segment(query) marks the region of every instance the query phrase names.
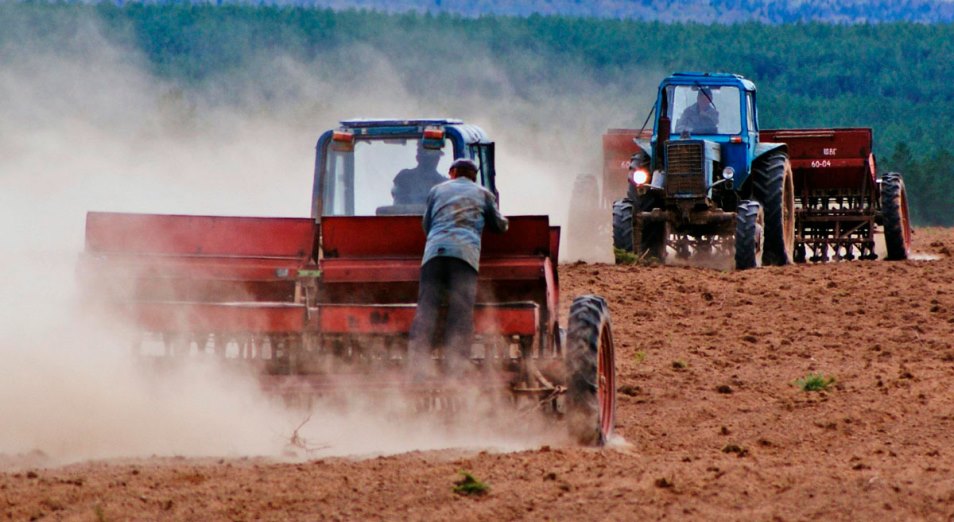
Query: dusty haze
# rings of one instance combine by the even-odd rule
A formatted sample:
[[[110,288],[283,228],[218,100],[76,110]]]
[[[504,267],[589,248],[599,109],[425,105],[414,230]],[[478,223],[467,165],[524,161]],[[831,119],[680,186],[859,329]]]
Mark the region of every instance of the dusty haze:
[[[76,257],[83,247],[85,213],[89,210],[267,216],[308,216],[315,140],[343,118],[452,116],[483,126],[496,140],[502,209],[508,214],[546,213],[563,226],[574,177],[583,172],[599,172],[599,137],[605,127],[638,124],[649,101],[621,111],[611,100],[628,99],[628,93],[593,84],[573,65],[559,72],[561,88],[556,94],[544,86],[521,89],[531,96],[520,96],[487,52],[434,88],[454,91],[453,95],[425,96],[418,86],[404,86],[393,66],[372,48],[354,48],[335,58],[350,64],[345,71],[329,62],[302,63],[279,55],[250,59],[250,67],[227,77],[213,77],[198,87],[185,88],[150,74],[142,56],[107,43],[94,20],[86,20],[65,47],[30,39],[0,50],[0,215],[5,233],[0,265],[8,280],[0,297],[0,349],[4,362],[0,390],[0,454],[19,455],[38,450],[53,463],[105,457],[163,455],[277,455],[374,454],[449,447],[521,449],[549,442],[542,429],[514,435],[508,432],[512,418],[477,432],[472,423],[435,429],[433,423],[378,418],[359,404],[349,412],[314,414],[298,433],[310,445],[288,449],[289,438],[307,416],[272,404],[257,393],[252,382],[208,364],[150,378],[136,369],[117,327],[82,313],[73,276]],[[609,245],[566,253],[565,258],[608,259]]]

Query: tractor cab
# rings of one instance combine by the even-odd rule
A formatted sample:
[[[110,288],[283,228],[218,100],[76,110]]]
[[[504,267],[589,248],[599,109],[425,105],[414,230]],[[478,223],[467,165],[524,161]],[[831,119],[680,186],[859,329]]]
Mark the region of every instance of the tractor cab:
[[[755,84],[738,75],[721,73],[676,73],[661,81],[654,110],[656,117],[652,136],[646,141],[641,131],[635,141],[639,149],[632,157],[629,166],[629,189],[625,198],[614,202],[614,247],[663,260],[673,250],[678,258],[687,259],[695,255],[726,258],[733,249],[737,268],[750,268],[761,262],[767,264],[786,264],[792,257],[794,204],[791,167],[785,144],[759,142]]]
[[[479,183],[495,194],[494,145],[479,127],[450,119],[394,120],[343,120],[339,128],[324,133],[318,141],[313,192],[312,217],[320,221],[320,216],[423,215],[426,196],[431,187],[446,180],[451,163],[458,158],[470,158],[479,165]]]
[[[731,181],[731,187],[737,191],[745,184],[758,140],[758,130],[755,93],[756,89],[752,82],[738,75],[722,73],[676,73],[660,82],[655,110],[656,119],[651,142],[639,143],[651,160],[642,174],[649,181],[653,172],[665,173],[674,167],[681,168],[677,163],[688,160],[699,166],[698,160],[685,158],[683,153],[702,154],[706,161],[701,163],[705,171],[705,189]],[[674,160],[678,165],[670,165]],[[636,184],[643,180],[635,179]]]

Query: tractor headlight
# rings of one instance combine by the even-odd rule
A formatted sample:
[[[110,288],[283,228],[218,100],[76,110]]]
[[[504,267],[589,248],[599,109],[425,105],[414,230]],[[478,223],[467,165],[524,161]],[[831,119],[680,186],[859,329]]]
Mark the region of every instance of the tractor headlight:
[[[649,182],[650,178],[648,171],[642,168],[635,170],[632,174],[632,180],[636,186],[643,185]]]
[[[730,166],[728,166],[723,169],[722,173],[722,177],[727,180],[729,180],[733,179],[735,173],[734,169]]]

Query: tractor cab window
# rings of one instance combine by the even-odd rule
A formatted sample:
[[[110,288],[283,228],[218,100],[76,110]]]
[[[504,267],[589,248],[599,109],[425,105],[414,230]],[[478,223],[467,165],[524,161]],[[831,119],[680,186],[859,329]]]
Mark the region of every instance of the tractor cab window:
[[[746,93],[747,115],[747,126],[749,132],[757,132],[758,128],[756,114],[756,106],[754,98],[755,94],[751,92]]]
[[[432,186],[448,179],[447,173],[453,160],[452,146],[447,142],[439,149],[430,144],[425,148],[423,140],[411,139],[363,139],[358,137],[351,143],[345,144],[333,143],[329,144],[323,190],[323,214],[334,216],[367,216],[393,214],[423,214],[427,194]]]
[[[737,134],[741,132],[741,100],[738,88],[729,86],[672,85],[667,87],[668,107],[668,115],[672,125],[671,134],[679,135],[685,132],[692,134]]]
[[[488,147],[485,145],[474,144],[469,146],[470,152],[470,158],[473,159],[478,166],[478,177],[477,182],[485,187],[489,187],[489,180],[488,178],[490,165],[492,165],[492,161],[488,157],[490,153]]]

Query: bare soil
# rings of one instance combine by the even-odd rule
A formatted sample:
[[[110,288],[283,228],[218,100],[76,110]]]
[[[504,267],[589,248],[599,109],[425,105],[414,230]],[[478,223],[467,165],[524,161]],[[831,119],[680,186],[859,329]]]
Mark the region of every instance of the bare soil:
[[[556,444],[510,454],[469,450],[417,452],[370,458],[326,458],[292,463],[262,458],[228,459],[153,458],[88,462],[56,467],[44,466],[43,454],[0,457],[0,519],[21,520],[645,520],[954,520],[954,258],[954,229],[918,229],[914,241],[919,260],[848,262],[727,272],[699,268],[573,264],[560,266],[564,314],[573,295],[598,292],[610,301],[616,344],[619,402],[617,429],[625,442],[600,450]],[[466,496],[453,492],[463,469],[490,487],[484,495]],[[835,380],[824,391],[803,391],[796,382],[812,375]]]

